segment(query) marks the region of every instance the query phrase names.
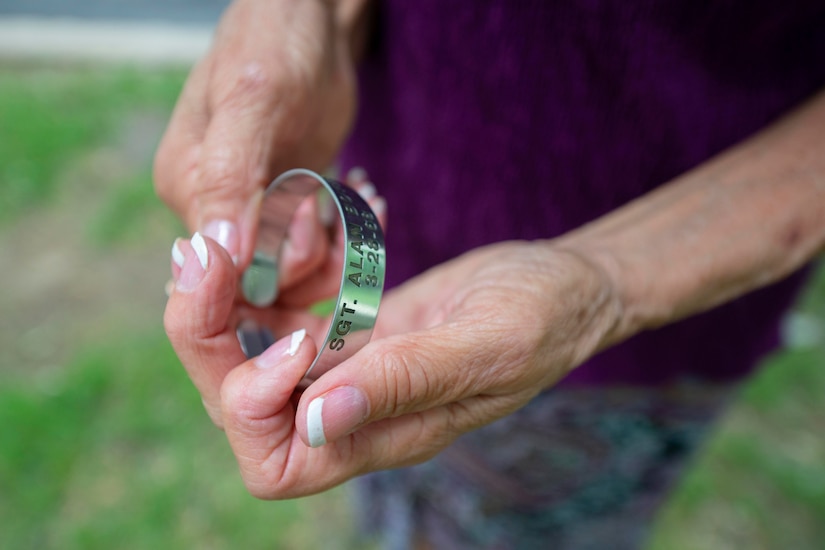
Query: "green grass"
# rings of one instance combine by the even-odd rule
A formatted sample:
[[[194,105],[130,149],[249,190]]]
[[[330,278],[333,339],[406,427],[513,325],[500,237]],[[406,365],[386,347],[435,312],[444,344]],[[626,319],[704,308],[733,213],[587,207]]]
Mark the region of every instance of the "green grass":
[[[91,218],[87,227],[87,233],[90,241],[97,245],[105,247],[141,240],[150,221],[159,214],[165,217],[166,212],[159,212],[159,203],[153,188],[151,176],[148,169],[126,181],[119,182],[111,188],[99,210]],[[181,227],[180,234],[186,233]]]
[[[183,75],[180,71],[164,72],[144,72],[132,69],[104,70],[88,69],[66,70],[43,67],[24,69],[0,66],[0,186],[0,222],[7,223],[54,194],[58,174],[74,156],[94,146],[106,142],[125,114],[132,111],[135,105],[169,111],[182,85]]]
[[[251,498],[244,490],[233,459],[220,432],[208,421],[196,393],[160,330],[82,352],[65,368],[39,373],[33,385],[28,373],[3,377],[0,402],[0,515],[4,520],[0,535],[0,548],[267,548],[289,537],[300,511],[296,501],[265,503]]]

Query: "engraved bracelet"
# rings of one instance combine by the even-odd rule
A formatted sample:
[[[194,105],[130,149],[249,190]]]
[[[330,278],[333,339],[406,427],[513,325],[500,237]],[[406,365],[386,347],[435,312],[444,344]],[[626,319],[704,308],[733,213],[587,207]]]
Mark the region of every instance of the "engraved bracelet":
[[[324,189],[328,192],[339,216],[345,249],[340,288],[326,336],[319,344],[319,352],[305,376],[308,381],[314,380],[361,349],[370,339],[378,311],[383,290],[386,258],[384,236],[376,217],[367,203],[356,191],[335,180],[325,178],[310,170],[296,169],[284,173],[273,181],[266,190],[262,201],[259,226],[253,261],[243,274],[241,285],[244,296],[250,304],[260,307],[269,306],[276,300],[278,289],[278,260],[293,214],[305,198]],[[237,332],[240,343],[247,357],[258,355],[275,340],[267,330],[246,330],[242,325]]]

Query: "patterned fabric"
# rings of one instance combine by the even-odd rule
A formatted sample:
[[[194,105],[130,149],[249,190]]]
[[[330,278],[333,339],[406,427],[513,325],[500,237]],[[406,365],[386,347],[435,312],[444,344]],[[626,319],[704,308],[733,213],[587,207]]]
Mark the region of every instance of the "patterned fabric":
[[[364,530],[376,534],[386,550],[407,550],[424,541],[436,549],[500,549],[621,550],[638,548],[643,541],[651,519],[673,483],[731,395],[732,387],[690,384],[659,389],[601,388],[553,390],[543,394],[517,413],[467,435],[435,459],[416,467],[371,474],[354,482]]]

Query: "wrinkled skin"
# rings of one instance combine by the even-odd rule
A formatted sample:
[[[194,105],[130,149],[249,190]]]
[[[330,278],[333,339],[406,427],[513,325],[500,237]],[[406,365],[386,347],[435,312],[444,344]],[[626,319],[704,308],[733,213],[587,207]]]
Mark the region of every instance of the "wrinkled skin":
[[[251,257],[262,189],[280,173],[297,166],[321,171],[331,164],[353,120],[355,109],[355,81],[347,36],[340,32],[332,4],[318,0],[240,0],[230,5],[218,27],[211,50],[191,72],[160,145],[155,159],[155,179],[158,195],[183,219],[191,231],[203,230],[213,221],[224,220],[236,225],[235,235],[222,245],[239,258],[240,265],[247,265]],[[312,246],[294,252],[298,279],[321,263],[325,250],[319,247],[320,238]]]
[[[366,471],[416,463],[434,455],[461,434],[502,417],[521,406],[592,353],[609,332],[619,312],[604,273],[574,253],[556,249],[551,243],[504,243],[477,250],[424,274],[385,296],[373,341],[351,358],[322,376],[299,396],[292,393],[316,354],[315,341],[319,341],[328,321],[281,305],[252,315],[280,335],[305,326],[310,334],[293,357],[283,356],[273,368],[260,368],[255,360],[245,361],[234,334],[234,320],[251,314],[234,298],[235,272],[229,256],[214,241],[207,241],[210,262],[196,287],[173,292],[164,319],[170,339],[201,394],[214,420],[225,429],[250,492],[263,498],[286,498],[318,492]],[[307,408],[311,400],[341,386],[357,388],[366,398],[369,412],[361,421],[339,433],[327,433],[329,443],[319,448],[308,447]],[[184,270],[200,270],[192,249],[184,243],[187,258]]]

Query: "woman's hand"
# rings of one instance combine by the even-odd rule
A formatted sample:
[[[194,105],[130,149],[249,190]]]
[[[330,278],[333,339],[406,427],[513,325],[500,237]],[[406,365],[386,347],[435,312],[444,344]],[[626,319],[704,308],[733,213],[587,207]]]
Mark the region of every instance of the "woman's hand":
[[[340,3],[318,0],[235,0],[223,16],[209,54],[194,68],[184,88],[156,157],[155,178],[158,195],[181,217],[192,231],[198,230],[220,243],[240,266],[247,265],[252,255],[260,198],[265,185],[286,169],[297,167],[324,170],[330,165],[353,119],[355,107],[355,85],[350,47],[354,2]],[[308,273],[323,260],[324,250],[297,246],[299,257],[292,262]],[[301,234],[313,231],[314,218],[307,215]],[[321,242],[308,237],[307,242]]]
[[[328,320],[282,306],[263,311],[245,309],[235,301],[236,281],[230,257],[214,241],[197,237],[179,244],[184,268],[174,268],[178,286],[168,302],[165,324],[172,343],[200,392],[214,421],[225,429],[250,492],[262,498],[289,498],[321,491],[364,472],[416,463],[433,456],[460,435],[512,412],[610,341],[621,312],[611,282],[599,267],[584,257],[548,242],[499,244],[477,250],[423,274],[385,297],[373,342],[314,382],[302,395],[293,392],[312,361]],[[240,318],[251,318],[285,337],[258,358],[246,361],[234,333]]]

